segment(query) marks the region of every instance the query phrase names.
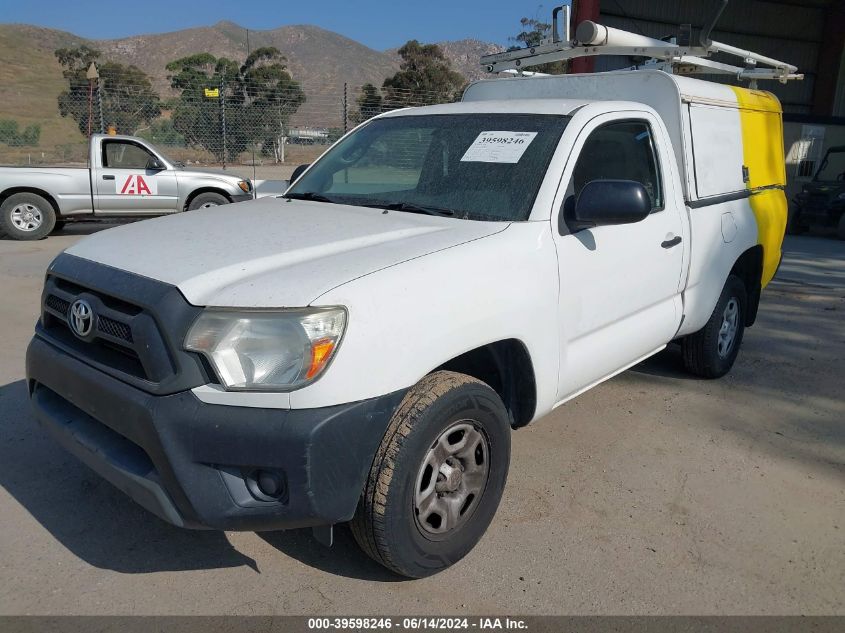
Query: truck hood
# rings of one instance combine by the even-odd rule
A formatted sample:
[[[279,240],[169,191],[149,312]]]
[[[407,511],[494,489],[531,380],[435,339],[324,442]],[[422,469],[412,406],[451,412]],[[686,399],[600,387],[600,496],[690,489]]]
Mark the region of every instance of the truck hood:
[[[175,285],[191,304],[200,306],[245,307],[285,307],[306,306],[330,289],[356,278],[402,262],[500,232],[509,225],[501,222],[480,222],[332,204],[269,198],[236,205],[200,210],[135,223],[96,233],[66,250],[69,254]]]

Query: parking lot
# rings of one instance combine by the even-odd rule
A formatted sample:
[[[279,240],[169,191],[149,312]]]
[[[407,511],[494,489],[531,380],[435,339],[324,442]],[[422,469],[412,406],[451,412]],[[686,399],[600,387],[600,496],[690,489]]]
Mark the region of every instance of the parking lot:
[[[342,528],[332,550],[314,543],[308,531],[258,534],[183,531],[157,520],[47,439],[30,416],[24,381],[24,353],[38,313],[40,288],[47,264],[57,252],[104,225],[78,225],[40,242],[0,241],[0,545],[0,614],[441,614],[464,613],[553,614],[836,614],[845,609],[845,244],[821,235],[788,239],[778,278],[764,294],[757,325],[748,331],[734,372],[719,381],[692,380],[683,373],[677,349],[670,349],[556,410],[553,414],[514,435],[511,474],[498,515],[482,542],[463,562],[437,576],[419,581],[402,581],[365,557]]]

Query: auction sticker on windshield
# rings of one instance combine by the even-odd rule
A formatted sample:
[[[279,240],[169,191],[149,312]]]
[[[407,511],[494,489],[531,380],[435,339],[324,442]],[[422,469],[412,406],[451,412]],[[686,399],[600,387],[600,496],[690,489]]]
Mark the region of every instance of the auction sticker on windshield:
[[[479,135],[461,158],[461,162],[509,163],[514,164],[518,162],[537,134],[536,132],[489,131],[483,131]]]

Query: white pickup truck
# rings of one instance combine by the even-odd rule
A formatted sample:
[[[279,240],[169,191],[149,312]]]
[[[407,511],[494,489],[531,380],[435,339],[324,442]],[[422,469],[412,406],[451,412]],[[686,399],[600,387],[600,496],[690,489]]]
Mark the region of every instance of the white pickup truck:
[[[780,105],[773,95],[654,71],[480,81],[468,87],[462,102],[390,112],[357,127],[300,175],[284,196],[245,203],[238,214],[206,209],[199,225],[192,212],[111,229],[83,239],[55,259],[47,271],[41,316],[27,354],[28,387],[38,421],[57,441],[151,512],[180,527],[249,530],[313,527],[318,540],[331,543],[332,525],[350,521],[356,540],[370,556],[401,575],[421,578],[461,560],[482,537],[499,505],[509,468],[511,432],[676,341],[689,371],[704,378],[720,377],[736,362],[745,328],[754,323],[761,292],[779,265],[787,210]]]
[[[25,167],[0,167],[0,238],[4,235],[17,240],[41,239],[71,220],[155,216],[249,200],[255,197],[251,181],[223,171],[189,169],[180,163],[171,160],[144,140],[137,137],[95,134],[91,137],[89,145],[89,166],[85,168]]]

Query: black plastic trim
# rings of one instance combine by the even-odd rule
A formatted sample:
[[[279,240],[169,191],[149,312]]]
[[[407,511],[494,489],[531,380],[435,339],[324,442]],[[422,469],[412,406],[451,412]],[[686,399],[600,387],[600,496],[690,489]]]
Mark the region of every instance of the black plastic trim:
[[[312,409],[271,409],[206,404],[189,391],[161,396],[152,395],[97,370],[36,336],[27,349],[27,379],[37,421],[66,448],[136,501],[165,520],[184,527],[232,530],[268,530],[328,525],[352,519],[372,461],[388,425],[406,390],[359,402]],[[285,496],[268,502],[250,495],[246,479],[237,477],[261,469],[279,472],[286,483]]]
[[[723,194],[718,195],[696,200],[686,201],[686,205],[692,209],[696,209],[719,204],[731,201],[743,199],[751,197],[753,192],[750,189],[741,191]]]
[[[179,392],[214,381],[214,377],[208,374],[200,356],[182,349],[183,340],[190,326],[203,309],[189,304],[175,286],[71,255],[61,254],[53,262],[48,270],[42,297],[42,317],[36,327],[36,335],[73,356],[103,372],[150,393],[161,395]],[[90,303],[97,317],[103,316],[129,327],[130,341],[96,328],[86,340],[76,337],[66,325],[66,317],[47,300],[51,295],[69,303],[81,297]]]

